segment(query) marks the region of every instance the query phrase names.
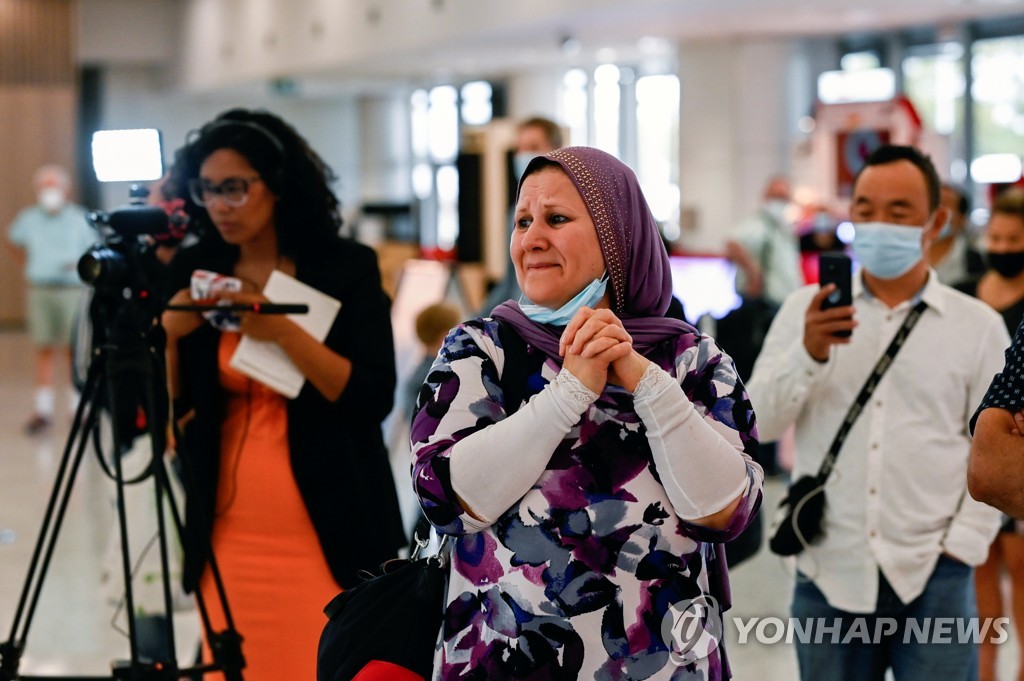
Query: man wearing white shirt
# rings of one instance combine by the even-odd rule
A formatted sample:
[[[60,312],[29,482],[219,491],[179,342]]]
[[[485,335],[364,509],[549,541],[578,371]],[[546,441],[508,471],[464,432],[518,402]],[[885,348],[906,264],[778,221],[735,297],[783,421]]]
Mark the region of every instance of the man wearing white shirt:
[[[802,680],[881,680],[890,667],[897,681],[942,678],[977,679],[977,655],[974,643],[907,635],[907,621],[923,622],[927,618],[960,618],[965,622],[976,616],[971,566],[982,563],[998,528],[999,513],[966,495],[966,473],[970,442],[967,423],[996,371],[1009,338],[998,314],[981,303],[941,284],[922,256],[948,217],[939,202],[939,179],[929,159],[912,147],[884,146],[870,156],[855,181],[850,217],[857,227],[853,250],[862,267],[854,274],[853,305],[821,311],[821,304],[834,287],[807,286],[788,296],[772,325],[748,386],[762,439],[773,440],[795,423],[796,455],[794,478],[816,474],[837,431],[859,391],[913,306],[923,300],[927,307],[849,433],[825,486],[824,536],[799,554],[792,612],[795,618],[840,618],[844,625],[836,643],[830,632],[821,643],[796,643]],[[841,642],[861,617],[874,639],[876,617],[898,621],[898,630],[879,641],[856,636]],[[848,339],[833,334],[851,329]]]

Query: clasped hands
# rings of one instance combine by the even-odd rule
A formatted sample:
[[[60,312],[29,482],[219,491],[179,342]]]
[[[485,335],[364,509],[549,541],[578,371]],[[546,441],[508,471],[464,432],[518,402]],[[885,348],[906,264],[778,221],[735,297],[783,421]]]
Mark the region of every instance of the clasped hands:
[[[566,327],[560,339],[559,354],[564,357],[563,366],[591,391],[600,394],[607,384],[619,385],[632,393],[651,362],[633,349],[632,339],[617,316],[608,308],[595,309],[583,306]]]

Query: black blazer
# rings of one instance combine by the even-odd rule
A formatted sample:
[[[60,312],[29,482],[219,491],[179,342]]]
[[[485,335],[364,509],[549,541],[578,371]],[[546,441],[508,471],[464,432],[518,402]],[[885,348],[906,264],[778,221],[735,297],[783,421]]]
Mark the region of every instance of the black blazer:
[[[287,406],[288,436],[292,469],[333,577],[345,588],[355,585],[357,571],[375,568],[394,555],[404,540],[396,490],[380,425],[391,409],[395,391],[396,375],[389,299],[382,289],[375,251],[353,241],[340,238],[295,262],[297,279],[341,301],[341,309],[324,342],[329,348],[353,361],[352,375],[340,399],[331,404],[307,381]],[[218,381],[217,352],[220,332],[208,324],[178,341],[181,394],[175,404],[175,413],[195,409],[195,417],[186,425],[181,448],[187,489],[184,581],[187,591],[195,589],[208,558],[220,464],[220,428],[226,402]],[[188,287],[193,269],[204,269],[231,274],[236,256],[220,247],[201,243],[180,252],[172,263],[170,293]]]

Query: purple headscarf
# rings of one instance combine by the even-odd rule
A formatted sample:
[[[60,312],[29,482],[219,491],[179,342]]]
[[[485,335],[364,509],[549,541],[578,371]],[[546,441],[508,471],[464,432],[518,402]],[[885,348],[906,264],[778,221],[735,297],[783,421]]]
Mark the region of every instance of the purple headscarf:
[[[553,162],[565,172],[577,188],[595,224],[603,257],[609,277],[610,305],[633,339],[634,348],[643,355],[661,341],[678,336],[682,331],[694,332],[691,326],[679,320],[664,317],[672,298],[672,283],[669,262],[659,229],[643,195],[638,180],[630,168],[608,153],[589,147],[566,147],[532,159],[520,180],[517,196],[526,177]],[[492,316],[511,324],[526,342],[557,359],[560,330],[529,320],[515,301],[507,301],[494,309]]]

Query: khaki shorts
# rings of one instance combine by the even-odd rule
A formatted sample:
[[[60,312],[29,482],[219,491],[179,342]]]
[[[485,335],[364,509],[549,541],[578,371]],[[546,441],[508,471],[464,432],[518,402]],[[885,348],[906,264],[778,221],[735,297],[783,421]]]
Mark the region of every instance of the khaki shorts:
[[[85,290],[79,286],[35,286],[29,285],[27,293],[27,323],[30,336],[35,346],[69,346],[74,322]]]

